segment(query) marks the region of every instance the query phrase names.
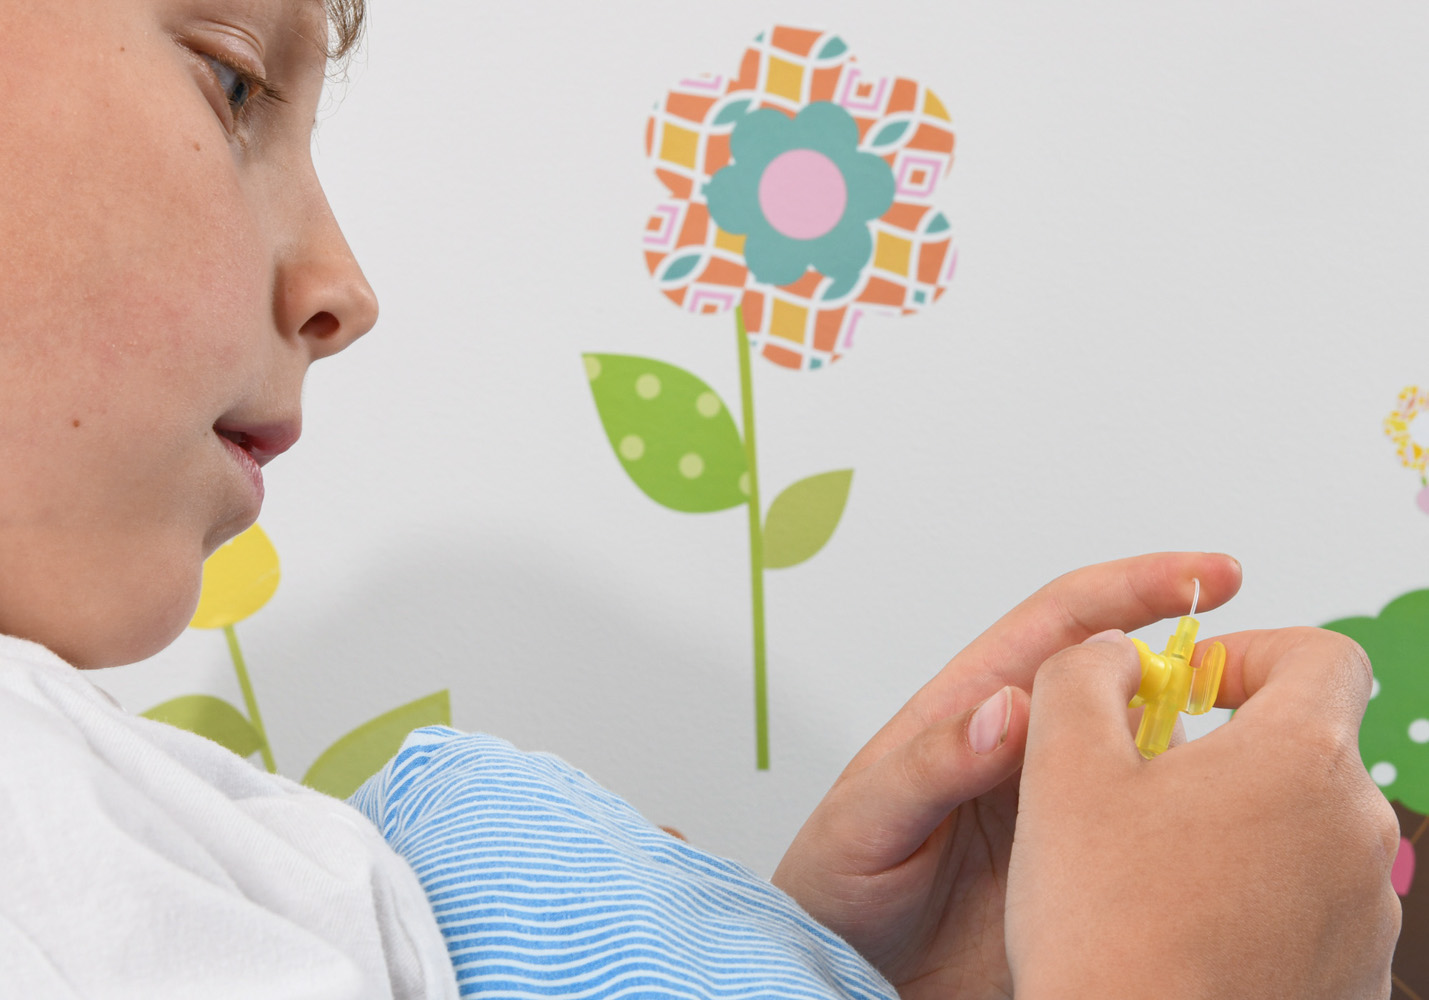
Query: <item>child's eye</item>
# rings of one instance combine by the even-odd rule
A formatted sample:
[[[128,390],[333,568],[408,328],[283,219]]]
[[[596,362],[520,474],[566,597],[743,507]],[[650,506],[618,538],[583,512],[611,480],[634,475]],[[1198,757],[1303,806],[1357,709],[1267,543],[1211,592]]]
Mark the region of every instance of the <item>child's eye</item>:
[[[257,89],[256,82],[251,77],[235,68],[209,55],[201,56],[211,67],[232,113],[236,117],[240,116]]]

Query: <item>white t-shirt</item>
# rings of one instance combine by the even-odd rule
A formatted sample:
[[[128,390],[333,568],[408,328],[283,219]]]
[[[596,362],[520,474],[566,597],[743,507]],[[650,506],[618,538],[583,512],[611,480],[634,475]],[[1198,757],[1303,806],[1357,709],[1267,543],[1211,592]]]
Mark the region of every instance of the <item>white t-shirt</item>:
[[[450,960],[426,897],[409,867],[363,816],[344,803],[268,774],[202,737],[126,713],[79,672],[40,645],[0,635],[0,998],[182,1000],[366,1000],[370,998],[455,998],[457,990]]]

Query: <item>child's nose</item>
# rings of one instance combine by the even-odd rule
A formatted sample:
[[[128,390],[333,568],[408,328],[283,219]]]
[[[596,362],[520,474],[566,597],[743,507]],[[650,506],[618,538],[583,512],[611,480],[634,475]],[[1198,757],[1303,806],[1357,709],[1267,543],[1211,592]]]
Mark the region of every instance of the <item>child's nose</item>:
[[[305,238],[290,250],[291,257],[279,266],[275,302],[277,325],[283,333],[300,336],[314,361],[341,351],[374,326],[378,315],[377,299],[325,202],[321,211],[307,221]]]

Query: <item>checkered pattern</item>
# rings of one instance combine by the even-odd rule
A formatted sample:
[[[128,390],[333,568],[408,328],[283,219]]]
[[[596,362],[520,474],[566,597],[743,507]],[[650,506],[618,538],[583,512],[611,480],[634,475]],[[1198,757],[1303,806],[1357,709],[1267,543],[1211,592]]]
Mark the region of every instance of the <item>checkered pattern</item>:
[[[646,151],[669,195],[648,219],[644,241],[646,263],[660,290],[687,311],[699,314],[723,312],[741,303],[753,347],[773,362],[792,369],[815,370],[837,359],[849,349],[865,315],[911,315],[935,301],[950,283],[957,259],[949,222],[930,202],[938,183],[951,170],[954,140],[949,113],[936,95],[912,79],[875,76],[858,65],[842,40],[829,33],[777,26],[760,35],[746,51],[737,76],[701,76],[681,81],[659,102],[647,122]],[[873,224],[874,255],[851,291],[835,300],[826,296],[834,282],[812,269],[792,284],[776,287],[755,281],[743,258],[744,237],[722,232],[711,219],[703,195],[704,184],[730,161],[729,138],[742,114],[767,106],[794,116],[809,102],[836,102],[856,118],[861,150],[884,157],[892,169],[898,187],[892,207]]]

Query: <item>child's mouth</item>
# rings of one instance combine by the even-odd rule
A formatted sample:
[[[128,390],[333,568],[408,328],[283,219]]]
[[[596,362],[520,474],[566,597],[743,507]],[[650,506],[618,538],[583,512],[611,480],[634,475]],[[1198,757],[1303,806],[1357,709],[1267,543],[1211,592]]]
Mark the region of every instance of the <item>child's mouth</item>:
[[[247,433],[240,431],[231,431],[220,429],[216,427],[215,431],[220,437],[232,442],[251,455],[250,437]]]
[[[261,467],[287,450],[297,441],[300,434],[300,424],[297,420],[257,425],[240,424],[221,419],[212,429],[218,436],[244,452]]]
[[[265,486],[260,465],[251,448],[251,443],[243,433],[215,429],[216,433],[253,487],[260,506],[265,494]]]
[[[239,424],[221,420],[212,427],[253,487],[260,506],[264,496],[265,490],[261,467],[294,444],[300,433],[300,424],[296,421],[257,425]]]

